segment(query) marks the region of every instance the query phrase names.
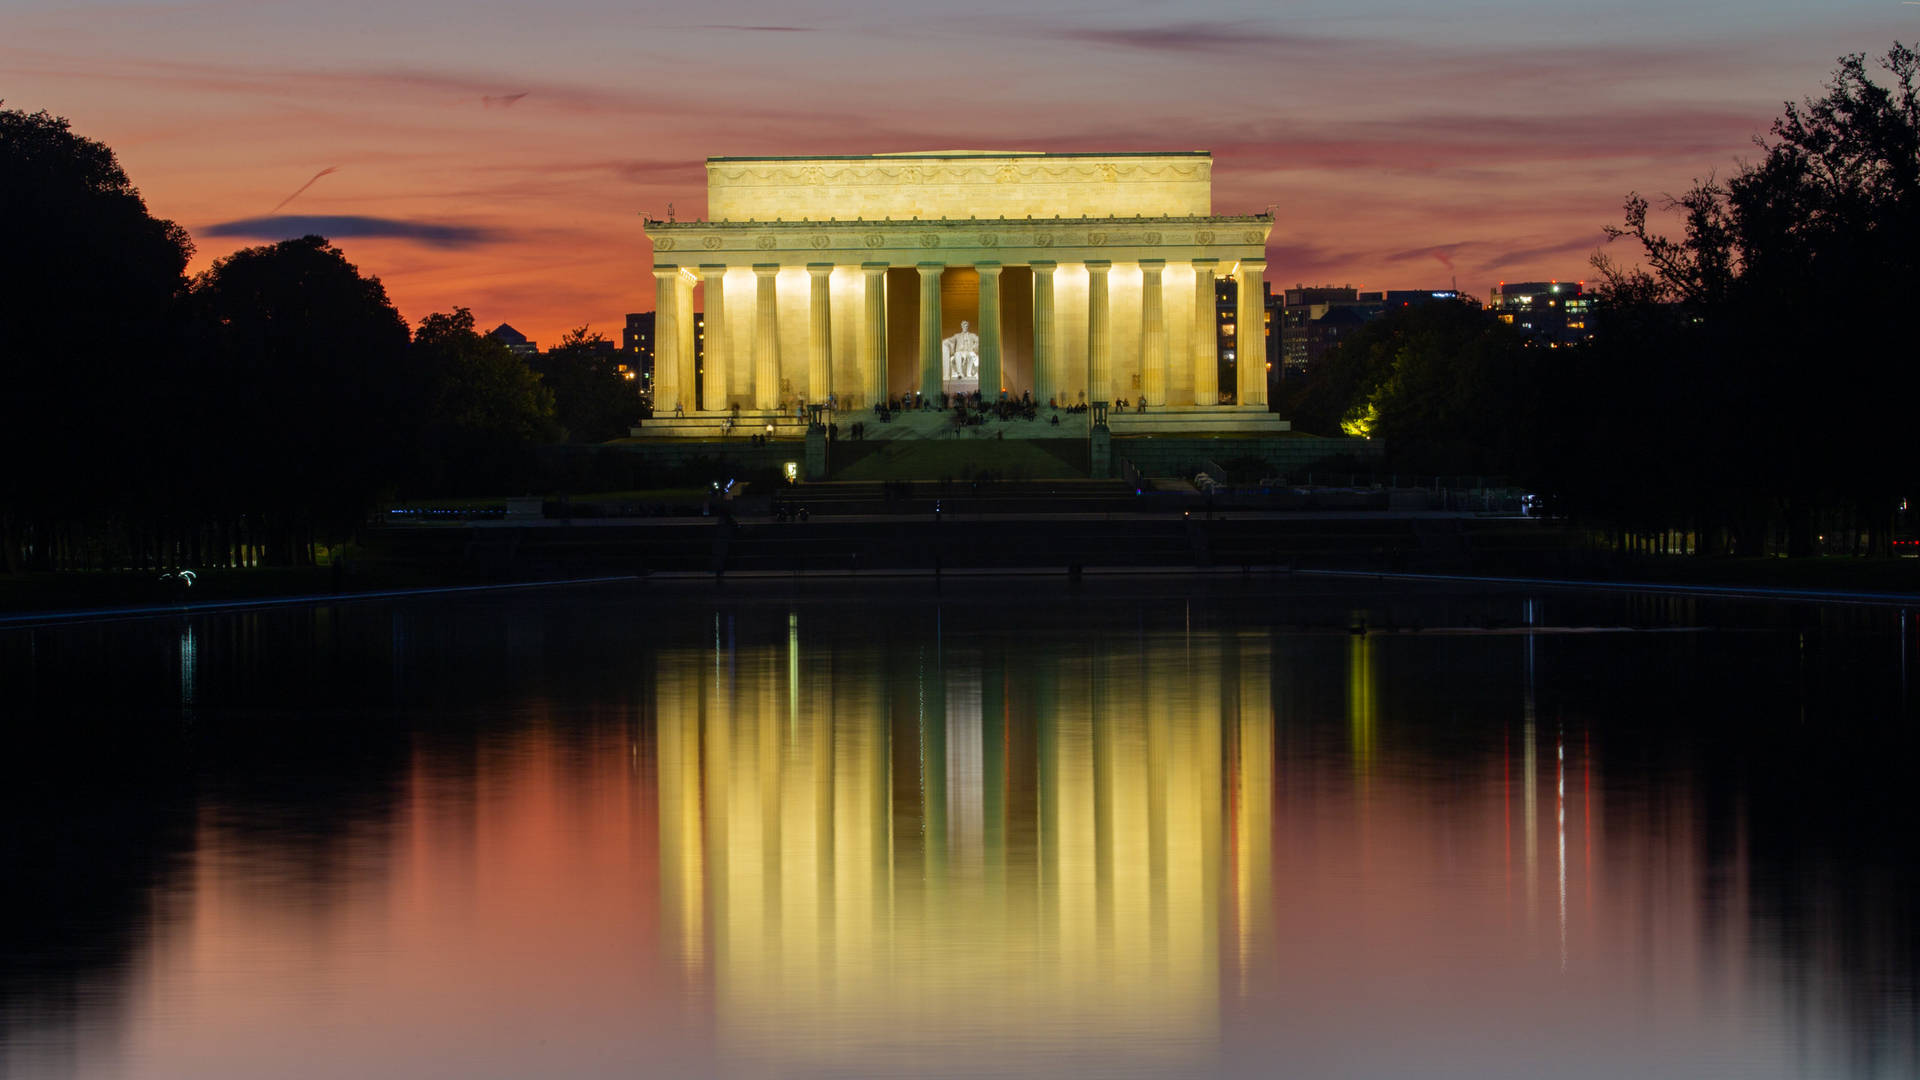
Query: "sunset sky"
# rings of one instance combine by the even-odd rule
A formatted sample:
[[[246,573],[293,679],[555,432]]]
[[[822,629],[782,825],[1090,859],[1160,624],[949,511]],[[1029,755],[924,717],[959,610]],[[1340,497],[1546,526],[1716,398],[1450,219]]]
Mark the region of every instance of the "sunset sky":
[[[409,321],[463,304],[487,327],[506,320],[543,344],[583,322],[617,339],[623,313],[651,308],[650,249],[639,215],[704,214],[704,157],[977,148],[1043,150],[1211,149],[1217,213],[1278,209],[1267,280],[1400,288],[1458,285],[1482,297],[1498,279],[1580,278],[1627,191],[1665,192],[1734,165],[1787,101],[1817,93],[1838,54],[1920,40],[1920,7],[1893,0],[1545,0],[1057,3],[899,0],[716,1],[672,6],[598,0],[340,0],[294,3],[271,0],[5,0],[0,5],[0,96],[8,107],[52,111],[112,147],[156,214],[187,226],[198,248],[192,270],[242,246],[314,231],[330,236],[364,272],[379,276]]]

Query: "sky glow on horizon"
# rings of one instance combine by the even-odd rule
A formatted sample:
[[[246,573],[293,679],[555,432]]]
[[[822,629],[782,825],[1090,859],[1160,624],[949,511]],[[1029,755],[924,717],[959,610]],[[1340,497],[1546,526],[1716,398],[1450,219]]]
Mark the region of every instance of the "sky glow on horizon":
[[[1393,288],[1458,287],[1483,298],[1496,280],[1582,279],[1627,191],[1672,192],[1745,159],[1784,103],[1818,93],[1837,56],[1920,39],[1920,8],[1887,0],[1670,3],[1486,0],[1441,10],[1420,2],[1029,4],[985,0],[961,6],[863,0],[790,3],[716,2],[681,8],[564,0],[540,8],[494,0],[296,4],[275,0],[11,0],[0,13],[0,96],[10,108],[51,111],[114,149],[155,215],[179,221],[196,239],[195,272],[234,250],[320,227],[366,273],[379,276],[407,320],[466,305],[485,326],[509,322],[544,345],[584,322],[617,341],[624,312],[651,309],[650,250],[640,215],[704,215],[704,158],[971,148],[1069,151],[1211,149],[1216,213],[1277,211],[1267,280]]]

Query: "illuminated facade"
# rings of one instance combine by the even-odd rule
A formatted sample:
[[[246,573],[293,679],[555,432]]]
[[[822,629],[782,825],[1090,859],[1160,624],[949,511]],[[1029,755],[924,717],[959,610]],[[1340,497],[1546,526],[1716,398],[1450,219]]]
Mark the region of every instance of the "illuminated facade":
[[[1557,348],[1591,341],[1590,323],[1592,296],[1586,293],[1583,282],[1501,282],[1491,292],[1489,307],[1501,321],[1514,325],[1531,343]]]
[[[954,152],[806,158],[715,158],[707,161],[709,221],[646,222],[653,245],[657,333],[656,415],[781,410],[834,396],[844,408],[941,390],[941,343],[967,321],[978,330],[981,390],[1066,404],[1130,399],[1154,406],[1214,409],[1221,417],[1267,413],[1264,364],[1237,365],[1236,385],[1220,387],[1216,279],[1237,282],[1237,324],[1263,326],[1265,252],[1272,215],[1222,216],[1212,213],[1210,154],[1195,152],[1101,154]],[[698,307],[709,330],[704,369],[696,373],[691,319]]]

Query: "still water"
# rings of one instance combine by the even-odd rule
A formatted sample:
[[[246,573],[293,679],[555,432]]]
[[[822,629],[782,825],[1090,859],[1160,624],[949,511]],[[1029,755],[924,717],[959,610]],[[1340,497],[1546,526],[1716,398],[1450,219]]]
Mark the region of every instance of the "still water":
[[[8,689],[0,844],[7,901],[0,937],[0,1074],[24,1077],[1026,1076],[1909,1077],[1920,1071],[1911,771],[1920,621],[1900,609],[1300,582],[1234,587],[1089,582],[1085,589],[930,586],[758,595],[620,587],[427,598],[0,632],[0,675]]]

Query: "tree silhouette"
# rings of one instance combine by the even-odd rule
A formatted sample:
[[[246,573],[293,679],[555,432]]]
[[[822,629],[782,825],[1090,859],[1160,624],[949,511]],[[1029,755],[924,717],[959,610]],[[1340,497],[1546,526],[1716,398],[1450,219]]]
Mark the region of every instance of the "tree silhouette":
[[[423,319],[414,337],[413,350],[427,384],[425,423],[419,447],[416,481],[419,490],[441,493],[495,493],[520,484],[529,473],[531,447],[555,438],[553,396],[523,359],[497,340],[477,332],[471,310],[456,307],[452,313],[434,313]]]
[[[315,535],[350,532],[409,462],[427,384],[411,361],[407,328],[377,278],[366,278],[323,238],[311,236],[227,255],[194,281],[189,300],[195,335],[188,380],[195,398],[181,410],[195,425],[184,438],[197,449],[197,474],[214,487],[205,497],[209,505],[253,514],[273,524],[275,557],[300,562],[302,546]]]
[[[1861,53],[1842,57],[1822,97],[1790,105],[1760,145],[1765,155],[1722,183],[1710,178],[1662,205],[1683,220],[1677,239],[1649,225],[1650,201],[1636,192],[1627,197],[1624,224],[1609,232],[1637,243],[1647,267],[1639,270],[1599,258],[1608,304],[1624,316],[1603,320],[1600,341],[1617,358],[1664,355],[1671,365],[1648,389],[1688,397],[1694,422],[1650,429],[1663,455],[1695,476],[1708,525],[1756,551],[1767,529],[1784,529],[1791,554],[1811,552],[1816,532],[1866,525],[1884,551],[1895,509],[1914,484],[1908,416],[1917,389],[1912,332],[1904,317],[1920,281],[1920,55],[1897,41],[1881,61],[1890,84],[1876,83]],[[1679,320],[1647,319],[1648,304],[1671,304]],[[1576,482],[1569,490],[1575,505],[1584,497]]]
[[[131,452],[165,430],[165,420],[152,408],[177,350],[176,301],[192,246],[180,226],[153,216],[107,146],[74,134],[65,118],[0,108],[0,321],[8,338],[0,353],[0,450],[8,464],[0,475],[0,565],[15,571],[30,559],[43,565],[74,537],[62,535],[66,526],[83,517],[107,525],[164,502],[165,464]]]
[[[546,386],[554,393],[555,418],[568,442],[599,442],[625,435],[639,415],[640,401],[635,385],[619,372],[619,352],[605,347],[605,337],[582,326],[567,332],[559,344],[535,359],[532,364]]]

